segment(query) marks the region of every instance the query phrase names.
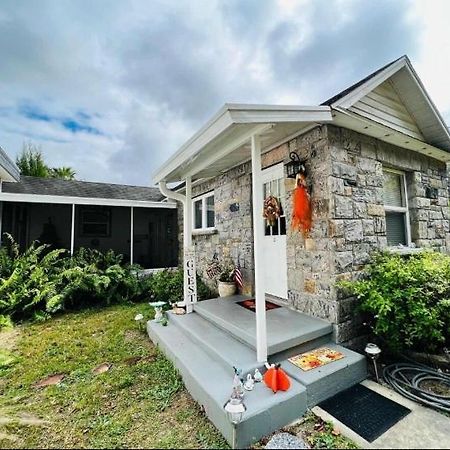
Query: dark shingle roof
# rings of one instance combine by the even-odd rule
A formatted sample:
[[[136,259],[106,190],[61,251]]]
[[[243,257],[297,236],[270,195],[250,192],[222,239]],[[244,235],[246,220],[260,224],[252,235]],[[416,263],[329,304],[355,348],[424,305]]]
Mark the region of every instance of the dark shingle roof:
[[[25,176],[22,175],[19,182],[4,182],[2,185],[2,191],[6,193],[24,194],[47,195],[77,197],[117,199],[136,201],[160,201],[165,198],[160,192],[158,188],[91,182],[42,178]]]
[[[405,55],[387,64],[369,75],[361,80],[340,92],[334,96],[330,98],[321,104],[321,106],[330,106],[338,100],[344,97],[352,91],[356,89],[387,68],[399,60],[406,57]]]

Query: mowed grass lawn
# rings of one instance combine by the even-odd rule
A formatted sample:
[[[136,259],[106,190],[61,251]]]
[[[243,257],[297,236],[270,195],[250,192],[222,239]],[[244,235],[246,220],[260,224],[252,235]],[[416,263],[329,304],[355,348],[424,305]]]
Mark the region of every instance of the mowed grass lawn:
[[[131,447],[158,448],[226,448],[227,444],[186,391],[174,367],[151,343],[134,319],[136,313],[142,313],[148,318],[151,314],[149,305],[141,304],[116,306],[104,309],[64,314],[44,323],[19,326],[9,332],[0,332],[0,397],[0,448],[44,448],[80,447],[91,448]],[[50,375],[64,373],[64,379],[58,385],[36,388],[34,384]],[[110,370],[96,375],[91,370],[103,363],[112,364]],[[9,355],[15,356],[15,362],[8,365]]]

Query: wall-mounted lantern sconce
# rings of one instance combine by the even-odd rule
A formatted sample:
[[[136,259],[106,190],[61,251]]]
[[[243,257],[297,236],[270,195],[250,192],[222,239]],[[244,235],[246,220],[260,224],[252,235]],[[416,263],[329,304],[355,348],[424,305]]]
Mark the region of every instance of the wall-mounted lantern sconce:
[[[286,165],[286,169],[287,177],[290,178],[296,178],[297,174],[302,174],[306,175],[306,173],[305,160],[301,160],[299,156],[296,152],[292,151],[289,156],[290,156],[291,161],[289,161]]]

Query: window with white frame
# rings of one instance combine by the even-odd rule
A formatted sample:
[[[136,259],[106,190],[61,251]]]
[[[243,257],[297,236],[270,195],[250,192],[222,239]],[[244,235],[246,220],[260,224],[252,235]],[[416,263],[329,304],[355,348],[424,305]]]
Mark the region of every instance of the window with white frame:
[[[108,237],[111,233],[111,208],[99,206],[84,206],[80,208],[80,236],[85,237]]]
[[[215,225],[214,192],[210,192],[201,196],[200,196],[193,199],[193,230],[201,230],[214,229]]]
[[[386,233],[388,246],[411,245],[410,233],[409,216],[405,173],[396,170],[384,168],[383,171],[383,192],[386,223]]]

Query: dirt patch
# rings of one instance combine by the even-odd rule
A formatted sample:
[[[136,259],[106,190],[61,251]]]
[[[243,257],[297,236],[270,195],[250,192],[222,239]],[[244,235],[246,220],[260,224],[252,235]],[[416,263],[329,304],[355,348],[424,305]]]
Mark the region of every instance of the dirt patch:
[[[21,334],[21,331],[19,327],[18,327],[13,328],[13,329],[0,332],[0,339],[2,343],[2,349],[10,352],[16,349],[18,340]]]
[[[0,433],[0,443],[1,445],[2,441],[7,441],[11,443],[15,443],[19,440],[18,436],[17,436],[13,434],[9,434],[1,432]],[[5,448],[7,448],[6,445]]]
[[[106,363],[102,363],[93,369],[92,372],[94,374],[100,374],[109,371],[112,366],[112,364]]]
[[[420,388],[432,394],[437,395],[448,397],[450,397],[450,384],[442,381],[434,380],[426,380],[421,383],[420,384]]]
[[[12,416],[0,416],[0,426],[12,424],[16,424],[26,426],[42,426],[47,425],[50,423],[32,414],[21,412],[16,415]]]
[[[65,375],[66,374],[56,374],[46,377],[46,378],[39,381],[33,385],[33,387],[38,388],[54,385],[58,384],[59,383],[64,379]]]
[[[132,357],[126,358],[126,359],[122,361],[128,366],[133,366],[137,364],[142,358],[141,356],[134,356]]]
[[[126,330],[124,334],[124,338],[125,342],[133,342],[137,340],[141,340],[142,338],[142,333],[138,332],[140,331],[132,330]]]

